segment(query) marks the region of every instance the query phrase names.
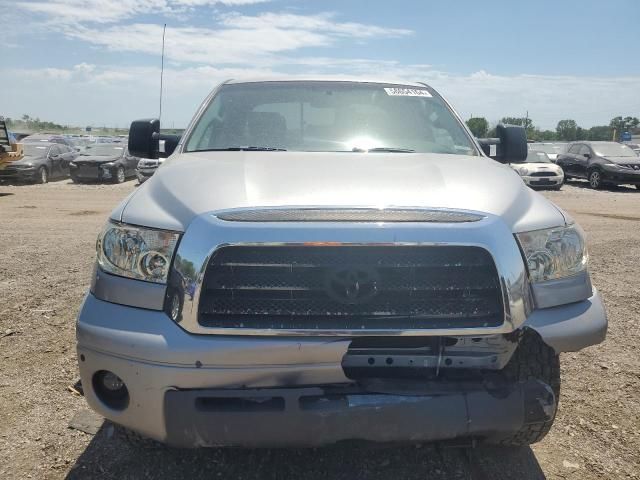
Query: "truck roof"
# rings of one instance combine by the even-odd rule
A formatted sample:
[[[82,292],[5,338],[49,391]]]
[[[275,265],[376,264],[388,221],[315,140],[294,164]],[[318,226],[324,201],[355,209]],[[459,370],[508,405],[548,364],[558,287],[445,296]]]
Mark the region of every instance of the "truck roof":
[[[395,80],[373,79],[339,77],[296,77],[286,76],[276,77],[264,77],[240,79],[229,79],[223,83],[228,84],[257,83],[268,82],[340,82],[363,83],[373,83],[399,85],[411,87],[424,88],[425,84],[417,82],[411,82]]]

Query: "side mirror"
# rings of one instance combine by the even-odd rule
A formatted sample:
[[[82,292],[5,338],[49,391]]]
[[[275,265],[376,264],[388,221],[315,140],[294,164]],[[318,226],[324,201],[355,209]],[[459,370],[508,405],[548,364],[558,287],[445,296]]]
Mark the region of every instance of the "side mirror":
[[[589,153],[584,153],[583,156],[587,159],[591,158],[591,154]]]
[[[159,139],[160,123],[158,119],[140,119],[132,122],[129,130],[128,149],[131,155],[142,158],[157,159],[159,155]]]
[[[519,163],[526,159],[528,151],[526,133],[526,129],[520,126],[499,124],[496,129],[499,138],[478,139],[483,152],[488,156],[502,163]],[[495,151],[492,152],[491,145],[495,145]]]
[[[181,136],[160,134],[160,123],[158,119],[143,119],[132,122],[129,132],[128,149],[131,156],[142,158],[156,159],[160,157],[164,158],[169,156],[173,153],[179,142]],[[160,148],[160,141],[163,140],[163,149]]]
[[[159,157],[164,158],[169,157],[175,150],[179,142],[181,137],[176,135],[159,134],[159,140],[161,141]]]

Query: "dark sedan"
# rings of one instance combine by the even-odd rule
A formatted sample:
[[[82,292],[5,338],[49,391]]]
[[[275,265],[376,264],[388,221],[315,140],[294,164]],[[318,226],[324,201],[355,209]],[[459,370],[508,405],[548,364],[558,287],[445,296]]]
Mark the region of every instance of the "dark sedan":
[[[25,143],[23,147],[24,155],[22,159],[10,163],[4,169],[0,169],[0,180],[27,182],[46,183],[51,179],[68,177],[69,173],[69,165],[76,157],[76,152],[69,146],[62,144],[43,142],[36,143]]]
[[[113,143],[111,144],[104,143],[98,144],[88,145],[79,155],[75,161],[70,164],[70,171],[72,180],[77,183],[89,181],[107,181],[115,183],[123,183],[128,177],[135,176],[139,158],[130,155],[126,145]]]
[[[588,180],[591,187],[595,189],[600,188],[604,185],[634,184],[640,190],[640,158],[636,152],[626,145],[615,142],[574,142],[570,144],[566,153],[559,155],[556,163],[564,170],[565,180],[569,178],[583,178]]]

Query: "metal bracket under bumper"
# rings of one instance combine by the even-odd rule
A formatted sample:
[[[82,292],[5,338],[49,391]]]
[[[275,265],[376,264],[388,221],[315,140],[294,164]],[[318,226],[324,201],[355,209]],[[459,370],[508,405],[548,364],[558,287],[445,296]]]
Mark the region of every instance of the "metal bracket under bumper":
[[[381,442],[433,441],[516,433],[524,425],[550,421],[555,413],[556,400],[550,387],[536,379],[510,385],[508,389],[493,394],[485,390],[437,392],[420,395],[364,393],[334,393],[329,389],[314,387],[294,389],[192,390],[172,390],[165,394],[164,407],[168,444],[179,447],[230,446],[255,447],[316,446],[346,440],[360,440]]]

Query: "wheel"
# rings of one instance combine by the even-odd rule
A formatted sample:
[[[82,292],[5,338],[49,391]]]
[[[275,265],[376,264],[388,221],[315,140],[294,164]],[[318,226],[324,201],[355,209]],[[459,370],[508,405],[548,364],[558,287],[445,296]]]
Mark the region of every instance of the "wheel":
[[[561,382],[559,357],[552,348],[547,345],[535,331],[525,330],[518,347],[503,372],[510,381],[525,381],[531,379],[541,380],[551,387],[556,399],[556,410],[552,419],[541,423],[525,425],[516,433],[505,437],[488,439],[488,443],[498,444],[505,446],[525,446],[540,441],[547,435],[553,424],[560,396],[560,390]]]
[[[75,176],[71,176],[71,178],[72,182],[78,184],[82,182]]]
[[[601,188],[602,184],[602,175],[599,170],[594,169],[589,172],[588,176],[588,180],[591,188],[596,189],[597,189]]]
[[[48,172],[46,168],[47,167],[42,166],[38,169],[36,179],[36,183],[40,184],[44,184],[48,183]]]
[[[114,178],[114,183],[120,184],[122,183],[126,180],[124,168],[120,165],[117,169],[116,174]]]

